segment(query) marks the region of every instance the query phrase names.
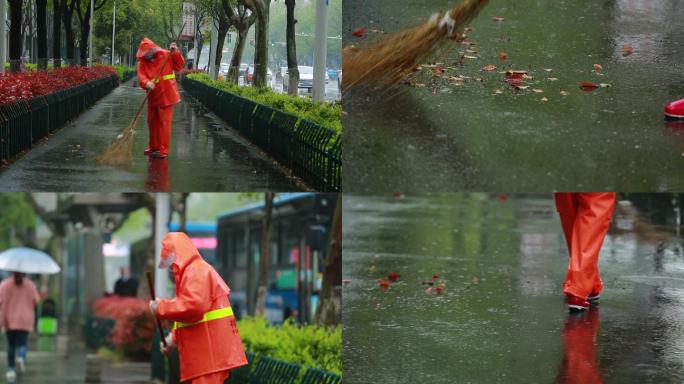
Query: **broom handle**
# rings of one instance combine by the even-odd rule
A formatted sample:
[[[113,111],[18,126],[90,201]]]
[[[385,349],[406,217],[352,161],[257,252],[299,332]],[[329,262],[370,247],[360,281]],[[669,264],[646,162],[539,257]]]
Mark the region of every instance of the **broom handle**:
[[[166,58],[157,75],[154,82],[156,85],[161,77],[164,69],[168,63],[171,56],[170,53]],[[146,91],[146,96],[142,102],[133,120],[136,121],[143,110],[144,106],[148,99],[151,91]],[[174,41],[175,42],[180,39],[180,36],[186,24],[185,21]]]
[[[151,297],[152,300],[156,300],[156,298],[153,281],[152,279],[152,275],[150,271],[146,271],[146,275],[149,289]],[[167,344],[164,336],[162,324],[160,319],[155,313],[155,317],[157,324],[158,329],[160,333],[162,343],[165,349],[166,347],[167,349]]]

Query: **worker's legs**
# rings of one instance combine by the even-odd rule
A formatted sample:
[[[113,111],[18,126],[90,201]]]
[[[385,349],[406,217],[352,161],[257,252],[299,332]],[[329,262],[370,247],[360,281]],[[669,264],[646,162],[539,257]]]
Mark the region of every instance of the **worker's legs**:
[[[159,112],[159,135],[160,153],[163,155],[168,155],[170,150],[170,145],[172,125],[173,113],[173,105],[165,107],[158,108]]]
[[[214,373],[205,375],[192,379],[188,384],[223,384],[226,379],[227,379],[229,374],[228,371],[222,371]]]
[[[570,245],[570,260],[564,286],[564,292],[585,300],[591,292],[600,293],[602,286],[598,269],[598,256],[609,227],[615,203],[615,193],[576,193],[576,216],[573,222]]]
[[[569,255],[571,252],[571,245],[572,233],[577,211],[577,201],[576,194],[572,193],[554,193],[554,197],[555,199],[557,212],[559,213]]]
[[[149,138],[148,149],[155,150],[159,150],[160,146],[159,137],[159,108],[151,107],[148,103],[148,112],[147,117],[149,134]]]

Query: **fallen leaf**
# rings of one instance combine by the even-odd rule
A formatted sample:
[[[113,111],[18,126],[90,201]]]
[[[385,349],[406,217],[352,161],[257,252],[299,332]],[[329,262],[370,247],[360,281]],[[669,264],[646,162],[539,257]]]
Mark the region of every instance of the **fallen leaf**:
[[[500,51],[499,56],[500,61],[506,61],[507,59],[507,53],[505,52],[501,52]]]
[[[551,68],[544,68],[544,71],[549,72],[553,72],[553,69]]]
[[[352,35],[356,37],[360,38],[364,36],[366,32],[365,28],[361,27],[358,28],[352,32]]]
[[[504,21],[505,19],[504,17],[496,16],[494,18],[493,16],[493,21],[500,22]]]
[[[495,65],[491,64],[486,64],[482,69],[483,71],[487,71],[487,72],[496,70],[498,68]]]
[[[371,29],[370,31],[371,33],[375,33],[384,34],[385,32],[385,31],[377,29]]]
[[[599,85],[595,83],[589,82],[581,82],[579,85],[580,88],[585,91],[592,91],[599,87]]]
[[[548,98],[544,97],[543,96],[540,100],[540,101],[545,102],[549,101],[548,100]]]
[[[498,95],[503,94],[503,90],[499,89],[496,89],[494,92],[495,95]]]
[[[433,69],[432,67],[432,72],[437,75],[439,75],[444,74],[445,70],[443,68],[439,67],[434,67]]]
[[[477,50],[471,49],[466,49],[466,53],[467,53],[475,55],[478,53]]]
[[[594,64],[593,67],[596,72],[600,72],[602,70],[602,66],[599,64]]]
[[[600,87],[602,88],[606,88],[611,87],[611,84],[607,83],[600,83]]]
[[[518,84],[514,85],[515,88],[519,90],[525,90],[529,88],[529,86],[523,85],[516,85]]]
[[[560,91],[560,95],[565,96],[569,95],[569,92],[562,90]]]
[[[623,56],[627,56],[631,55],[634,51],[634,49],[632,45],[630,44],[624,44],[622,48],[622,54]]]
[[[477,59],[480,57],[469,55],[465,55],[462,57],[469,59]]]
[[[399,274],[395,272],[392,272],[387,275],[388,280],[392,282],[397,282],[395,281],[399,280],[400,276]]]
[[[466,27],[462,30],[465,32],[469,32],[473,31],[473,28],[471,27]]]
[[[560,79],[553,77],[548,78],[549,81],[557,81]]]
[[[518,86],[523,84],[523,82],[522,78],[510,77],[506,79],[505,78],[505,82],[510,85],[513,86]]]
[[[542,93],[545,92],[541,89],[533,89],[531,90],[535,93]]]

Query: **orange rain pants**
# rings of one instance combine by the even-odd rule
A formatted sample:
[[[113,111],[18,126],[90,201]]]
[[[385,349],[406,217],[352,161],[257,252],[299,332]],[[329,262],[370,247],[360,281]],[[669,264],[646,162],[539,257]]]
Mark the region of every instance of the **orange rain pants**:
[[[600,321],[599,318],[599,309],[596,307],[591,307],[587,312],[585,316],[570,315],[567,320],[563,331],[564,351],[564,356],[562,365],[556,383],[569,384],[577,383],[596,384],[604,383],[598,364],[596,356],[596,339]]]
[[[168,157],[170,146],[173,112],[173,105],[162,107],[153,107],[148,103],[148,111],[147,118],[149,130],[149,143],[148,148],[153,149],[158,149],[162,155],[167,155]]]
[[[555,193],[556,206],[559,213],[570,257],[567,273],[563,288],[565,293],[585,299],[592,293],[600,293],[603,285],[599,275],[598,264],[599,253],[608,230],[616,201],[616,195],[613,191],[606,193]]]

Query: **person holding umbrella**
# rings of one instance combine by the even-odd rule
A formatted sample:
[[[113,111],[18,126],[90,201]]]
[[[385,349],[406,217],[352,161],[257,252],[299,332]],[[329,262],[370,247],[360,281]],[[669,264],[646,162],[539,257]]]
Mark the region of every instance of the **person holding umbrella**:
[[[229,299],[230,289],[213,267],[206,262],[186,234],[179,232],[171,232],[166,235],[162,242],[161,258],[158,267],[162,269],[169,268],[173,273],[176,284],[176,297],[171,299],[156,299],[150,301],[150,308],[155,317],[174,321],[173,331],[166,337],[166,348],[162,342],[162,353],[168,354],[171,348],[177,347],[180,361],[180,382],[195,384],[222,384],[228,378],[229,370],[248,364]]]
[[[7,278],[0,283],[0,327],[6,334],[8,342],[7,356],[8,360],[8,369],[6,376],[8,381],[14,381],[16,377],[16,371],[23,374],[26,360],[28,335],[33,329],[35,318],[35,308],[40,300],[40,296],[34,283],[29,279],[25,278],[25,274],[20,272],[14,272],[11,278]]]
[[[12,278],[8,278],[0,282],[0,327],[6,334],[8,342],[8,370],[6,374],[8,382],[13,382],[16,378],[16,372],[22,373],[25,369],[28,335],[33,329],[35,322],[35,308],[40,300],[40,295],[34,283],[29,279],[25,277],[25,273],[34,273],[49,274],[59,272],[60,268],[47,254],[30,248],[13,248],[0,253],[0,270],[13,271]]]

